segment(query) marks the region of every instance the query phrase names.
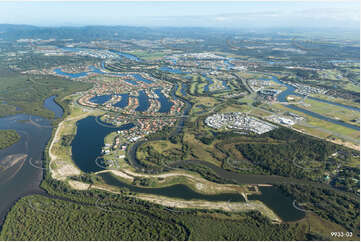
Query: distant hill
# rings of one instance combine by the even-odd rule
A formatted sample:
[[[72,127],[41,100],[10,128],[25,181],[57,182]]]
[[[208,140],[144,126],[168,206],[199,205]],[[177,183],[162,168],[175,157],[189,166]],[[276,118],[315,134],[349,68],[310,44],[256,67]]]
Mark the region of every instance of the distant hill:
[[[0,24],[0,38],[11,41],[23,38],[44,39],[48,39],[52,38],[59,39],[72,39],[76,41],[87,41],[97,39],[111,40],[112,39],[150,39],[148,40],[163,38],[210,38],[210,33],[214,38],[218,38],[222,34],[229,33],[230,29],[209,28],[201,27],[145,27],[123,26],[93,26],[71,27],[42,27],[27,25],[22,25]]]

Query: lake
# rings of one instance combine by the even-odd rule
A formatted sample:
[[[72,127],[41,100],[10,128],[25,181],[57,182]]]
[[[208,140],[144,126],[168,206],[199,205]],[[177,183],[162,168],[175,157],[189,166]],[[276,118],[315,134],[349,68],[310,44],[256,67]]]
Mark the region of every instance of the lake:
[[[103,125],[97,121],[95,116],[90,116],[80,120],[76,122],[77,127],[77,131],[75,136],[71,144],[72,148],[72,157],[77,167],[84,172],[96,172],[104,169],[97,165],[95,161],[97,157],[101,155],[104,144],[104,138],[109,134],[116,131],[121,130],[128,130],[135,126],[131,123],[123,125],[119,127],[111,127]]]
[[[296,209],[293,205],[293,199],[287,196],[279,189],[273,186],[258,187],[262,194],[260,195],[255,194],[253,195],[249,195],[248,198],[250,200],[259,200],[261,201],[275,212],[282,220],[287,222],[290,221],[296,221],[303,218],[305,215],[305,213],[301,211]]]

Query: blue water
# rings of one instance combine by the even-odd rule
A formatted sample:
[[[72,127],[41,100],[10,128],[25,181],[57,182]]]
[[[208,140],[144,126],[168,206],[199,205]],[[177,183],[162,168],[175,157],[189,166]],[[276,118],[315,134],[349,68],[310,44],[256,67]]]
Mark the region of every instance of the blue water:
[[[88,100],[91,102],[97,104],[103,104],[111,99],[112,95],[103,95],[99,96],[96,96]]]
[[[121,100],[113,105],[113,106],[121,108],[127,107],[129,104],[129,94],[120,94],[121,98]]]
[[[124,81],[129,83],[133,85],[137,85],[139,84],[135,81],[130,79],[125,79]]]
[[[186,74],[190,72],[184,72],[179,69],[175,69],[163,66],[164,67],[159,68],[159,70],[168,72],[176,74]]]
[[[77,78],[86,76],[89,74],[86,72],[74,73],[70,73],[64,72],[59,68],[58,68],[54,70],[55,73],[61,75],[67,76],[73,78]]]
[[[124,57],[131,60],[139,62],[140,60],[139,58],[133,55],[126,53],[113,50],[108,50],[111,52],[115,53],[121,57]],[[61,50],[72,52],[78,52],[82,50],[83,50],[85,49],[70,47],[64,47],[60,49],[63,49]],[[91,48],[90,50],[92,50]]]
[[[252,201],[253,200],[259,200],[269,207],[284,221],[296,221],[303,218],[305,215],[305,213],[294,208],[293,205],[293,198],[284,195],[281,190],[275,187],[271,186],[272,187],[259,187],[261,194],[248,195],[248,199]]]
[[[180,91],[184,97],[186,95],[186,91],[187,87],[185,83],[182,83],[182,86]]]
[[[224,62],[227,66],[227,70],[229,70],[235,66],[235,65],[229,62],[229,61],[233,59],[230,58],[224,61]]]
[[[230,87],[228,86],[226,81],[224,80],[223,79],[222,83],[225,89],[226,90],[230,90]]]
[[[94,66],[89,66],[89,68],[91,71],[91,72],[99,74],[108,74],[105,72],[103,72],[99,69]],[[104,64],[102,61],[102,66]]]
[[[287,102],[287,99],[286,99],[288,95],[295,95],[304,97],[304,95],[300,94],[294,92],[296,89],[292,86],[279,80],[276,77],[272,76],[272,80],[278,83],[287,87],[287,90],[284,91],[280,93],[277,99],[278,101],[283,102]],[[308,96],[307,98],[318,101],[334,105],[346,108],[352,110],[360,112],[359,108],[351,106],[338,103],[322,99]]]
[[[202,76],[205,77],[208,82],[209,83],[205,86],[204,87],[204,92],[209,92],[209,86],[213,84],[214,83],[213,80],[205,75]]]
[[[54,113],[55,118],[59,118],[63,115],[63,111],[62,107],[57,104],[56,104],[54,100],[56,96],[52,96],[48,98],[44,101],[44,107],[48,109],[49,110],[53,111]]]
[[[120,130],[126,130],[131,129],[135,125],[131,123],[123,125],[119,128],[113,127],[108,127],[101,125],[96,121],[94,116],[90,116],[80,120],[76,122],[77,128],[77,132],[71,144],[72,150],[72,157],[76,165],[84,172],[94,172],[99,171],[103,169],[96,165],[95,161],[98,156],[101,155],[102,147],[104,147],[104,138],[112,132]]]
[[[360,61],[358,60],[331,60],[327,62],[334,63],[360,63]]]
[[[135,80],[142,81],[145,83],[150,84],[154,83],[153,82],[153,81],[143,78],[140,74],[133,74],[131,75],[137,79]]]
[[[161,106],[159,110],[160,113],[168,113],[173,105],[173,102],[170,102],[161,91],[161,89],[156,89],[155,92],[159,97],[158,99],[161,104]]]
[[[127,76],[127,74],[123,73],[104,72],[94,66],[89,66],[90,72],[70,73],[63,72],[60,68],[55,69],[54,72],[60,75],[69,76],[67,77],[76,78],[81,77],[89,75],[89,73],[93,73],[105,75],[122,76]],[[131,74],[137,81],[141,81],[148,84],[152,84],[154,82],[152,81],[144,78],[139,74]],[[134,85],[138,85],[139,84],[135,81],[131,80],[128,79],[127,82]]]
[[[63,47],[61,48],[63,51],[74,52],[78,52],[82,50],[83,49],[72,47]]]
[[[309,111],[305,109],[298,107],[294,105],[283,105],[296,111],[298,111],[319,119],[322,120],[339,125],[355,130],[359,131],[360,130],[359,126],[354,125],[343,122],[338,120],[332,119],[314,112]],[[272,80],[278,83],[287,87],[287,89],[279,94],[277,98],[278,101],[283,102],[287,102],[287,96],[292,95],[304,96],[294,92],[295,88],[292,86],[279,80],[278,81],[278,77],[272,76]],[[349,106],[340,104],[320,99],[324,102],[325,102],[339,106],[348,108],[353,110],[356,108]],[[316,98],[310,98],[312,99],[319,100]]]
[[[148,109],[150,105],[149,99],[144,90],[142,90],[138,92],[138,96],[139,106],[134,110],[137,111],[142,112],[148,110]]]
[[[139,62],[140,61],[141,61],[139,58],[133,55],[126,53],[113,50],[109,50],[114,53],[115,53],[121,57],[124,57],[131,60]]]

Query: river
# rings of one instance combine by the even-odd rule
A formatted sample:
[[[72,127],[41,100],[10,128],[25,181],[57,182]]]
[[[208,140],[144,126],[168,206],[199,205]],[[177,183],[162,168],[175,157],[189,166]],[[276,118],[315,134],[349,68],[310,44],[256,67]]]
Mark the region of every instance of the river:
[[[51,137],[52,127],[50,120],[41,117],[25,114],[19,114],[0,118],[0,129],[13,129],[17,131],[21,137],[19,142],[5,149],[0,150],[0,161],[4,161],[11,155],[26,155],[26,158],[18,162],[4,171],[0,171],[0,193],[1,197],[0,202],[0,224],[2,224],[5,215],[16,200],[25,195],[36,193],[45,193],[39,186],[43,176],[42,161],[45,147]],[[62,108],[54,102],[54,95],[45,100],[44,107],[54,112],[56,118],[60,117],[64,114]]]

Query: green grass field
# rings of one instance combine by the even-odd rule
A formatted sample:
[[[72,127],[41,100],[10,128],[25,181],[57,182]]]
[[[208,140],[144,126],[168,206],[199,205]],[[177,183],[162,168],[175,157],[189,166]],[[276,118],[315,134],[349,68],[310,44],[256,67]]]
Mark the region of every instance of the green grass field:
[[[335,119],[344,121],[344,122],[352,124],[357,125],[358,122],[352,122],[352,120],[359,120],[359,117],[360,113],[356,111],[351,110],[338,106],[321,102],[314,100],[310,99],[306,99],[305,101],[306,105],[298,104],[296,105],[298,106],[313,112],[315,112],[328,117]]]

